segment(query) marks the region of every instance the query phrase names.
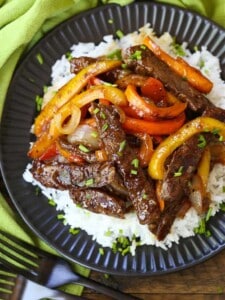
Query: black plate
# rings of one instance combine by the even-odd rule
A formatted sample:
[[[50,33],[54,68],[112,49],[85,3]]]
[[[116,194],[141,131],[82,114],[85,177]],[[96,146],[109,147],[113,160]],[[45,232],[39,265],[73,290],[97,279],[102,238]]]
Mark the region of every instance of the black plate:
[[[10,85],[3,114],[1,129],[1,164],[4,179],[11,197],[19,213],[36,234],[69,259],[96,270],[122,275],[143,275],[160,274],[186,268],[198,263],[212,256],[225,247],[225,215],[219,212],[210,223],[210,229],[212,233],[212,237],[197,236],[181,240],[179,245],[175,244],[167,251],[151,246],[138,247],[135,256],[115,254],[107,248],[104,255],[99,255],[99,245],[82,230],[77,236],[69,234],[68,228],[55,218],[57,214],[54,208],[48,205],[45,197],[35,195],[35,188],[23,180],[22,175],[28,162],[26,155],[31,137],[29,131],[34,118],[35,110],[35,96],[42,94],[43,86],[50,83],[50,77],[51,67],[54,62],[70,49],[71,45],[80,41],[85,42],[93,41],[99,43],[105,34],[114,34],[119,29],[126,33],[132,32],[148,22],[152,25],[158,35],[166,31],[177,37],[178,42],[187,41],[190,47],[205,45],[215,55],[220,59],[223,71],[222,75],[225,79],[225,31],[214,23],[194,13],[171,6],[148,2],[145,3],[136,3],[122,8],[116,5],[104,6],[76,16],[57,27],[37,44],[20,64]],[[35,57],[39,52],[43,56],[44,64],[40,65]],[[108,19],[113,19],[113,24],[108,23]]]

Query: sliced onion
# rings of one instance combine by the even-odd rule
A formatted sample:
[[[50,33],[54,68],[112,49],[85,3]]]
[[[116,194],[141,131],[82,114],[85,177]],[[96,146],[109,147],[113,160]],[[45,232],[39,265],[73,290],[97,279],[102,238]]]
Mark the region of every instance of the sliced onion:
[[[82,124],[78,126],[75,131],[67,136],[67,139],[69,143],[74,144],[81,144],[89,147],[94,150],[95,150],[99,149],[100,141],[98,134],[96,129],[91,126],[87,124]]]

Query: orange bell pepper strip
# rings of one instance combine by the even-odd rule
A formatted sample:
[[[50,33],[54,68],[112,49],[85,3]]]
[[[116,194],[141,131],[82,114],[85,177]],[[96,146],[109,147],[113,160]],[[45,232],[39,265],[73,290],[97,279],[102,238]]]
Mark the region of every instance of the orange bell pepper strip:
[[[156,195],[159,205],[161,213],[164,210],[165,206],[165,202],[163,198],[161,197],[162,181],[156,181]]]
[[[148,35],[144,39],[143,44],[149,48],[156,56],[166,63],[172,69],[178,74],[182,77],[187,79],[187,80],[192,86],[198,90],[203,93],[209,93],[213,87],[213,83],[207,78],[196,68],[191,66],[181,58],[180,57],[174,58],[161,49]]]
[[[83,69],[74,77],[60,89],[54,96],[46,105],[37,117],[34,124],[34,132],[36,136],[40,136],[42,132],[46,129],[47,125],[59,108],[69,101],[72,97],[80,92],[88,83],[90,79],[94,76],[105,72],[115,68],[121,65],[121,61],[117,60],[99,60]]]
[[[180,146],[186,141],[194,135],[201,132],[212,132],[215,130],[217,130],[224,141],[225,139],[225,123],[215,119],[208,117],[198,117],[183,125],[180,129],[163,140],[158,146],[155,150],[150,161],[148,168],[148,172],[150,176],[154,179],[159,180],[163,180],[165,171],[164,166],[166,160],[173,152],[176,149]]]
[[[136,108],[134,109],[139,111],[139,116],[146,120],[161,119],[165,119],[164,118],[168,119],[173,118],[179,115],[186,109],[187,105],[186,103],[180,102],[175,102],[172,106],[164,107],[158,107],[153,103],[148,102],[144,100],[144,98],[139,95],[136,90],[136,87],[132,85],[128,85],[125,91],[125,94],[130,105],[130,106]]]
[[[141,87],[141,91],[142,95],[147,97],[153,101],[153,102],[157,103],[159,102],[167,104],[166,103],[166,91],[161,81],[153,77],[149,77],[144,83]]]
[[[139,119],[137,119],[128,117],[127,116],[122,126],[126,132],[130,133],[147,133],[151,135],[168,135],[176,131],[184,124],[185,120],[185,114],[183,113],[177,117],[173,119],[167,120],[154,121],[150,121]]]

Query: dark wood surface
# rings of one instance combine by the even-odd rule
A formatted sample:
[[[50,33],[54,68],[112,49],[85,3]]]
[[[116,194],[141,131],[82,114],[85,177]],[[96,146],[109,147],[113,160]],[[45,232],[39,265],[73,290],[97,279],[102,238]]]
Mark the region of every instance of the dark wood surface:
[[[225,249],[218,254],[204,262],[187,269],[172,273],[158,276],[144,276],[138,277],[114,276],[110,275],[109,277],[104,274],[94,271],[91,272],[91,278],[110,286],[117,287],[122,291],[137,297],[140,299],[148,300],[189,300],[191,296],[195,300],[225,300]],[[110,300],[110,298],[99,294],[92,290],[85,288],[83,295],[85,298],[95,300]],[[0,190],[7,199],[8,196],[0,175]]]

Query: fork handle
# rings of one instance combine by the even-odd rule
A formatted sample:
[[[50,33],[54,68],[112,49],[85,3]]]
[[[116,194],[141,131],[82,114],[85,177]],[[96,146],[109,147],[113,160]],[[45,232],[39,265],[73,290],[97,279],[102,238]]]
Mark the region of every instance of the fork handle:
[[[114,289],[110,287],[105,286],[91,279],[80,276],[79,275],[79,279],[75,282],[73,283],[77,284],[90,288],[105,295],[109,296],[114,299],[121,300],[135,300],[140,299],[135,297],[124,293]]]

